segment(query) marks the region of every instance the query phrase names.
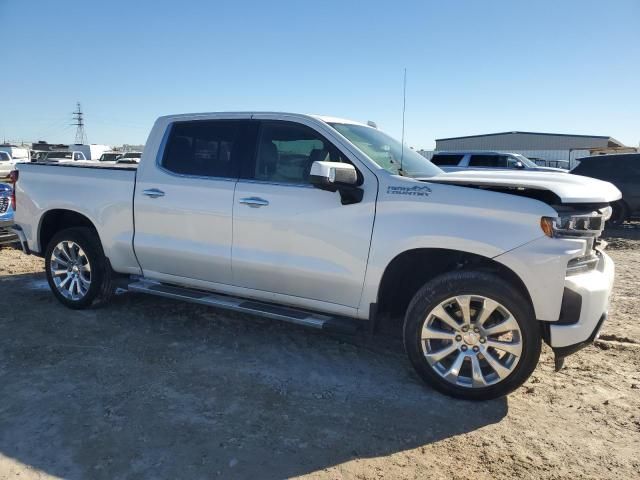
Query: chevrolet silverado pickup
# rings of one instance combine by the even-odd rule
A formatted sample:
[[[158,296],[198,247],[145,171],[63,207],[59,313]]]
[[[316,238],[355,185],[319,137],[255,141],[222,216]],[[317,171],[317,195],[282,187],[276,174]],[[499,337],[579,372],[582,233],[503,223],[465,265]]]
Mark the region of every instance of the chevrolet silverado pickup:
[[[118,284],[134,291],[235,310],[318,328],[348,331],[355,327],[374,333],[397,322],[410,362],[423,380],[445,394],[468,399],[488,399],[506,394],[523,384],[537,365],[543,340],[553,348],[559,369],[565,356],[594,341],[606,317],[615,269],[599,238],[613,202],[620,198],[620,192],[608,182],[562,173],[472,171],[447,173],[373,126],[342,119],[283,113],[207,113],[159,117],[151,131],[139,165],[21,164],[15,174],[16,231],[25,252],[44,257],[48,282],[55,297],[70,309],[82,309],[107,301]]]

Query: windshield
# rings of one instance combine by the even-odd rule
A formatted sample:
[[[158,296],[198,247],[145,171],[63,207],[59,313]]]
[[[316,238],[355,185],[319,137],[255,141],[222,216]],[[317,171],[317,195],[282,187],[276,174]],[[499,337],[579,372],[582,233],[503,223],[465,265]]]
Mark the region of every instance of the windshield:
[[[403,148],[401,143],[384,133],[374,128],[366,126],[353,124],[331,123],[332,127],[354,144],[379,166],[393,174],[399,174],[411,177],[430,177],[441,174],[443,171],[428,160],[408,147]]]
[[[4,152],[0,152],[0,161],[9,161],[11,159],[8,153]]]
[[[46,159],[72,159],[72,152],[68,152],[60,151],[58,152],[49,152],[46,157]]]
[[[141,153],[139,152],[130,152],[123,155],[123,158],[141,158]]]
[[[513,156],[517,158],[517,160],[521,161],[525,166],[530,167],[537,167],[537,165],[532,161],[526,157],[520,154],[513,154]]]

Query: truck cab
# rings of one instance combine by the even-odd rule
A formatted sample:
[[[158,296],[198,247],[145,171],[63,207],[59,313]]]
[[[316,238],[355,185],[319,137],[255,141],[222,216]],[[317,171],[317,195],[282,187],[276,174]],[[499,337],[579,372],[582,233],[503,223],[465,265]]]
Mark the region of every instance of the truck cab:
[[[174,115],[158,118],[148,138],[139,165],[20,164],[16,186],[16,229],[25,251],[43,256],[52,293],[65,305],[76,310],[108,301],[116,285],[135,291],[240,311],[319,328],[365,328],[374,333],[387,325],[399,327],[411,363],[423,380],[444,393],[465,399],[486,399],[506,394],[523,383],[535,368],[543,340],[555,350],[559,367],[565,356],[593,341],[606,317],[614,267],[599,239],[612,202],[620,198],[620,192],[609,183],[574,175],[531,172],[446,172],[375,127],[345,119],[289,113],[239,112]]]

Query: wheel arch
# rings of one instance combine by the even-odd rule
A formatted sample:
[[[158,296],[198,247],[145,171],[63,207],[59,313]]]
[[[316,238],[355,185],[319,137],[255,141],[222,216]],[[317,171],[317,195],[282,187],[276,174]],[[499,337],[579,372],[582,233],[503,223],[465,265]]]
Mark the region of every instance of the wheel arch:
[[[100,239],[100,235],[93,221],[85,215],[76,211],[67,209],[52,209],[43,214],[40,220],[38,230],[38,244],[41,255],[44,255],[47,247],[50,241],[56,233],[68,228],[79,227],[86,227],[92,229]]]
[[[403,317],[406,310],[413,297],[424,284],[441,274],[458,270],[475,270],[493,273],[498,275],[514,286],[524,295],[533,310],[533,304],[531,296],[524,282],[514,271],[501,263],[488,257],[464,251],[441,248],[417,248],[402,252],[392,259],[385,269],[378,288],[376,314],[381,315],[388,321],[394,322]]]

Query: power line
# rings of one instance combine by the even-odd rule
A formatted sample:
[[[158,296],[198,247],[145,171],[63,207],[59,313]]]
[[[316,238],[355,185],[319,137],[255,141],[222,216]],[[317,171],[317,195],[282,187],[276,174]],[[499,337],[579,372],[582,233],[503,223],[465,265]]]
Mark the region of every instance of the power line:
[[[84,127],[84,119],[82,110],[80,102],[77,102],[77,110],[73,112],[73,117],[74,123],[70,124],[73,126],[76,126],[75,144],[86,144],[86,135]]]

